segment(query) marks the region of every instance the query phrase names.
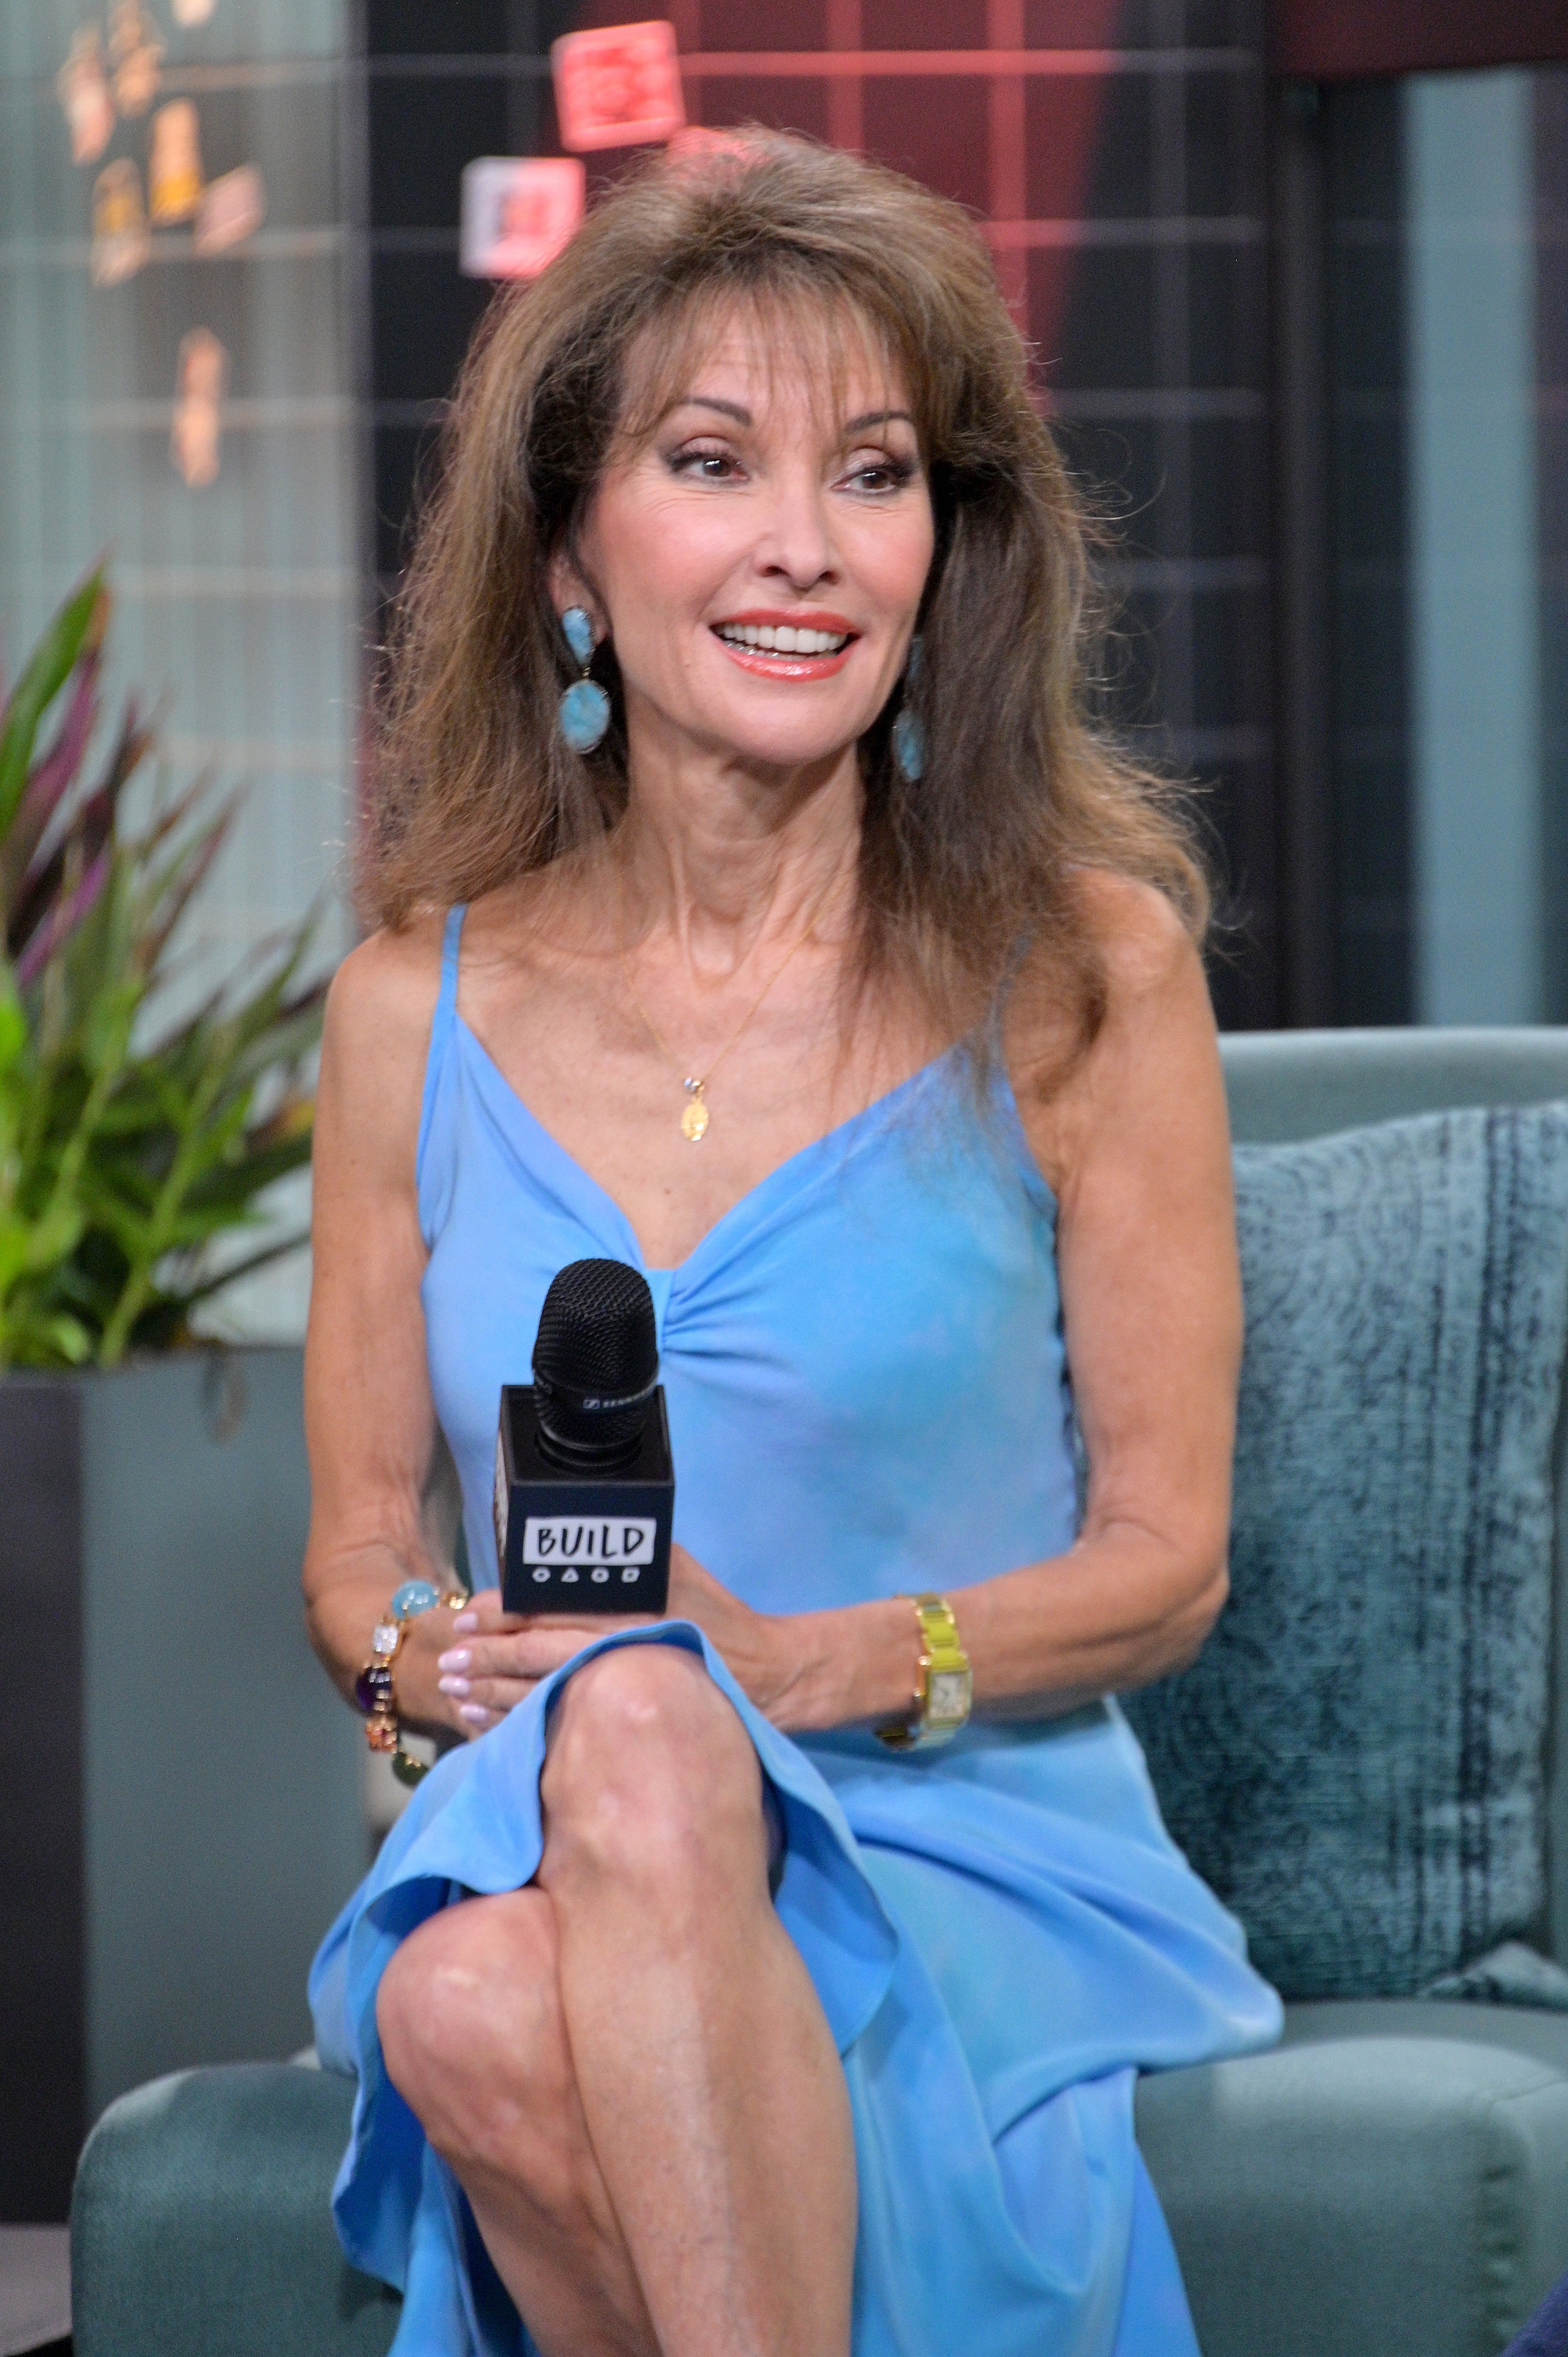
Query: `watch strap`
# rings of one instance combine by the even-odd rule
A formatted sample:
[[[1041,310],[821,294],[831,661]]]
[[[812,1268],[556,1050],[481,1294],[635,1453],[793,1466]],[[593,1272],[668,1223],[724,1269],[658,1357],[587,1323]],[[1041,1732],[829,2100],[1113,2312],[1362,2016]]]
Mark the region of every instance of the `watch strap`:
[[[911,1598],[920,1628],[921,1641],[918,1682],[909,1717],[877,1727],[878,1738],[892,1749],[927,1748],[950,1741],[968,1721],[972,1703],[972,1674],[950,1604],[940,1594],[924,1593]]]

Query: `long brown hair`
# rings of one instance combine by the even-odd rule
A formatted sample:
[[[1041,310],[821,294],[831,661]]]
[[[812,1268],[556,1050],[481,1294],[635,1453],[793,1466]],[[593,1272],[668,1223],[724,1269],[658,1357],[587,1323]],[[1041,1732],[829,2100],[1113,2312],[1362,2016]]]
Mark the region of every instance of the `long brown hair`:
[[[938,542],[919,620],[924,662],[906,689],[926,730],[924,773],[910,785],[891,755],[897,694],[861,742],[865,792],[854,981],[882,977],[903,986],[945,1038],[983,1032],[1025,942],[1056,958],[1087,1042],[1102,1011],[1101,960],[1073,881],[1083,869],[1108,869],[1157,887],[1199,939],[1208,896],[1178,801],[1093,717],[1096,651],[1084,506],[1028,394],[1027,357],[973,223],[960,209],[886,168],[801,139],[757,133],[734,151],[644,165],[597,207],[557,261],[532,285],[497,296],[467,360],[393,621],[380,694],[375,790],[360,867],[367,914],[397,928],[419,911],[477,897],[604,839],[627,804],[626,748],[613,648],[594,659],[618,718],[602,749],[585,760],[568,749],[555,723],[558,699],[573,671],[547,587],[550,556],[574,536],[609,456],[628,427],[631,348],[671,355],[738,303],[829,337],[867,336],[904,379],[929,471]]]

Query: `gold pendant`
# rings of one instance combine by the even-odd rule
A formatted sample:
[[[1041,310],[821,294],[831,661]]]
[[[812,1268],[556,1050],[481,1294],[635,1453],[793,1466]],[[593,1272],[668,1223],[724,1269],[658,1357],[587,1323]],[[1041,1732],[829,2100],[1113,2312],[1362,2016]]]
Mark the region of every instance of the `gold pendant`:
[[[691,1099],[682,1114],[681,1127],[686,1141],[695,1144],[703,1138],[709,1125],[709,1114],[702,1095],[703,1082],[689,1080],[683,1083]]]

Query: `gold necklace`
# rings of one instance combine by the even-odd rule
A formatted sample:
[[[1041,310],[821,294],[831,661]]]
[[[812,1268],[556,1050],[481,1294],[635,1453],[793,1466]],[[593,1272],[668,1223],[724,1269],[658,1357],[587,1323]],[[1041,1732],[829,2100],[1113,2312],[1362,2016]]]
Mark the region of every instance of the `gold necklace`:
[[[632,982],[628,951],[623,947],[620,953],[623,977],[629,998],[661,1056],[681,1079],[688,1098],[679,1124],[683,1136],[693,1145],[701,1141],[709,1128],[710,1115],[703,1093],[717,1069],[746,1030],[767,997],[803,943],[811,937],[832,887],[832,882],[818,901],[808,922],[751,1003],[736,1029],[725,1042],[701,1076],[686,1073],[646,1009]]]

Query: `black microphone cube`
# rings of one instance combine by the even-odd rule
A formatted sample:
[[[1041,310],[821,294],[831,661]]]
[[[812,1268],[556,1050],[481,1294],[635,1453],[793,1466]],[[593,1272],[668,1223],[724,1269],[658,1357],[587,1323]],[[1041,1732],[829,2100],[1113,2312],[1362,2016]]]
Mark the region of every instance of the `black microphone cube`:
[[[622,1466],[564,1468],[542,1450],[532,1385],[506,1385],[501,1390],[497,1447],[494,1510],[503,1605],[510,1613],[665,1614],[674,1498],[674,1479],[663,1388],[653,1390],[636,1454]]]

